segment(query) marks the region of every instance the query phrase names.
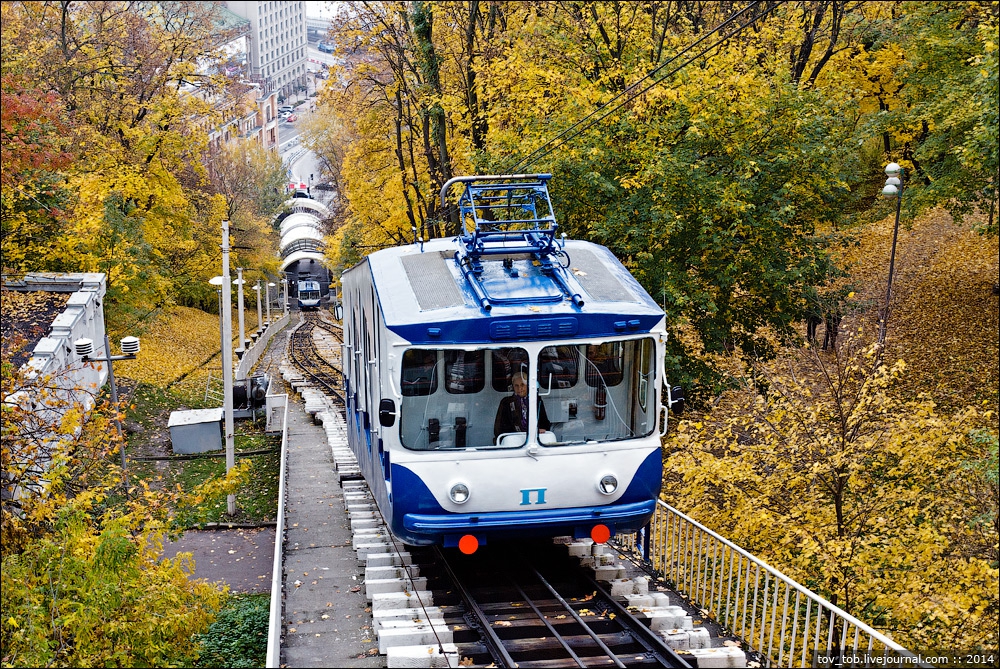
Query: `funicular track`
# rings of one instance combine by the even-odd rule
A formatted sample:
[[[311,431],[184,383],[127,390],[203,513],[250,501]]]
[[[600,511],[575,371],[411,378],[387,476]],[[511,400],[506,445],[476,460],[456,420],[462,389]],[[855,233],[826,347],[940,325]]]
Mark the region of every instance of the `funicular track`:
[[[290,360],[308,379],[316,384],[339,406],[344,406],[345,402],[340,389],[342,385],[342,371],[324,357],[317,348],[313,331],[318,328],[327,332],[339,340],[341,336],[340,329],[326,322],[318,314],[306,313],[302,324],[291,335],[288,351]]]
[[[431,561],[420,568],[438,602],[451,591],[459,596],[461,619],[446,620],[462,659],[475,665],[531,668],[554,667],[687,667],[691,666],[647,626],[632,615],[558,545],[543,541],[500,544],[471,556],[437,548],[430,552]],[[460,643],[458,631],[479,637],[471,643]]]

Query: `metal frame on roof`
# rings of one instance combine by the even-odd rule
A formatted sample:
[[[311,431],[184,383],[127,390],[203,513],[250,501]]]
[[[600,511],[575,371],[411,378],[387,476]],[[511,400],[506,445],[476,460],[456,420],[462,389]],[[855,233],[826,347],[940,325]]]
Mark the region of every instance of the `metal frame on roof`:
[[[566,258],[565,241],[555,238],[558,227],[548,189],[551,174],[490,175],[455,177],[446,182],[441,189],[441,206],[447,208],[447,192],[454,184],[463,183],[465,187],[457,202],[462,230],[455,259],[476,296],[482,309],[489,312],[494,304],[526,303],[524,298],[505,298],[490,296],[480,280],[483,270],[482,260],[484,256],[530,254],[538,263],[543,274],[550,276],[563,293],[578,307],[584,307],[584,300],[559,259]],[[504,260],[504,267],[516,277],[516,271],[509,257]]]

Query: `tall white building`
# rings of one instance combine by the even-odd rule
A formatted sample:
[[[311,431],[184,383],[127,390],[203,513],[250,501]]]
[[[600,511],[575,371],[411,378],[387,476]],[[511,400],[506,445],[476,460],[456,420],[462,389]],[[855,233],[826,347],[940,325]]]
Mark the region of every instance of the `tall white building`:
[[[306,1],[261,1],[255,2],[228,1],[224,3],[230,11],[249,20],[251,25],[248,70],[249,77],[258,83],[267,91],[275,91],[285,98],[299,87],[305,87],[308,57],[307,42]]]

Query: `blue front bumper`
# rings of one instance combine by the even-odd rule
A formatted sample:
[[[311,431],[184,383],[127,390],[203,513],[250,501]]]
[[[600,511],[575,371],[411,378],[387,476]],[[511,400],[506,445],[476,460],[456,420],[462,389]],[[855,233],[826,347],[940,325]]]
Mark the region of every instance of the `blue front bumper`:
[[[462,535],[473,534],[484,544],[489,537],[494,539],[568,535],[578,538],[588,537],[592,528],[598,524],[605,524],[613,534],[637,531],[647,523],[656,506],[656,499],[639,502],[592,507],[470,514],[404,514],[401,531],[402,539],[408,543],[419,545],[434,543],[453,545]]]

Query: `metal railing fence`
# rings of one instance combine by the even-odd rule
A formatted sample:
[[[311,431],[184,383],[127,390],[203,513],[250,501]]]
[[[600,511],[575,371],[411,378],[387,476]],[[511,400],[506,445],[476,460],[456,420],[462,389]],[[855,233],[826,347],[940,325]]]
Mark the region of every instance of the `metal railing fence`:
[[[285,487],[287,463],[288,420],[288,394],[270,396],[273,406],[280,406],[282,411],[281,418],[281,448],[279,474],[278,507],[277,511],[270,601],[268,639],[266,653],[266,669],[273,669],[280,666],[281,641],[283,603],[282,590],[284,578],[283,569],[283,551],[285,512]]]
[[[741,637],[749,648],[760,653],[764,666],[785,667],[832,666],[844,655],[895,656],[916,657],[912,653],[879,632],[679,511],[660,501],[649,525],[639,533],[618,536],[615,541],[620,548],[632,551],[646,561],[692,603],[735,635]]]

